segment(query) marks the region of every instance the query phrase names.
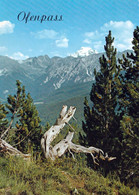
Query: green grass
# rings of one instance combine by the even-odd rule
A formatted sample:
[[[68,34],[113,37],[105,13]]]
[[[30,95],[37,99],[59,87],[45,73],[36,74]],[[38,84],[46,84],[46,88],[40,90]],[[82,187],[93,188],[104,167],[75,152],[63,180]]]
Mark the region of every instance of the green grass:
[[[131,190],[130,188],[125,186],[118,181],[113,179],[105,178],[96,172],[82,164],[77,162],[77,160],[73,160],[69,158],[64,157],[60,159],[58,159],[54,162],[39,159],[35,160],[26,161],[19,158],[12,157],[8,158],[0,157],[0,195],[8,194],[13,195],[34,195],[32,194],[39,195],[60,195],[64,194],[69,195],[77,188],[79,194],[84,195],[90,195],[94,193],[94,195],[100,194],[117,195],[129,195],[136,194],[135,190]]]

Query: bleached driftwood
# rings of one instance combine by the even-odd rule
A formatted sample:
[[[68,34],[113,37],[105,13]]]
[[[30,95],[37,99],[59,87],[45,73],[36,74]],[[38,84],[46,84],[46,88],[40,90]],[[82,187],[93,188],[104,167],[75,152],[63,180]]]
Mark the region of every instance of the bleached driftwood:
[[[102,158],[101,159],[110,161],[115,159],[115,157],[108,157],[108,155],[105,156],[103,151],[101,149],[93,147],[86,148],[86,147],[72,143],[73,135],[74,137],[74,132],[69,132],[65,139],[62,140],[53,147],[52,146],[51,144],[52,142],[57,136],[66,124],[68,124],[69,120],[73,117],[76,110],[76,108],[72,106],[71,105],[68,111],[66,105],[64,105],[56,122],[48,131],[46,131],[41,140],[41,144],[44,154],[46,158],[51,158],[49,159],[54,160],[58,157],[62,157],[61,156],[68,151],[72,154],[73,158],[74,156],[72,152],[76,153],[80,153],[80,152],[84,153],[89,154],[92,156],[94,163],[98,164],[96,160],[98,160],[98,158]]]

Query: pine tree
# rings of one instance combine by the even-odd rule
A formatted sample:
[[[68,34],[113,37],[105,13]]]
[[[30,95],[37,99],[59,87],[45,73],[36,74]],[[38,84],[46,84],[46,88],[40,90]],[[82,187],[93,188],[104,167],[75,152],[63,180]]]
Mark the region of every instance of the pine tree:
[[[4,105],[0,103],[0,135],[5,131],[7,127],[8,121],[6,118],[6,117],[8,113],[6,110]]]
[[[139,72],[139,27],[138,27],[134,30],[132,43],[133,45],[133,53],[130,54],[128,53],[127,52],[127,56],[123,55],[123,59],[119,60],[120,63],[124,71],[122,72],[125,72],[120,75],[121,76],[122,84],[122,89],[119,95],[120,103],[119,101],[122,112],[121,129],[123,132],[124,139],[123,140],[123,149],[121,167],[121,171],[120,176],[122,180],[127,180],[127,182],[132,179],[136,179],[138,169],[137,164],[138,155],[139,141],[139,132],[138,128],[139,124],[139,84],[138,80]]]
[[[21,94],[22,88],[21,87],[21,83],[18,79],[16,82],[17,90],[16,95],[12,96],[13,95],[9,95],[7,99],[8,103],[7,105],[6,103],[6,106],[9,110],[11,112],[12,116],[11,118],[14,119],[15,115],[18,113],[21,103]]]
[[[18,122],[16,124],[16,128],[17,126],[18,130],[16,133],[17,136],[19,137],[18,142],[19,143],[18,146],[19,149],[25,152],[27,152],[27,150],[32,148],[35,151],[39,151],[40,149],[41,130],[40,121],[40,117],[38,116],[38,112],[34,104],[33,105],[33,100],[30,95],[29,93],[22,103],[22,105],[18,116],[20,117]],[[23,140],[25,141],[22,141]]]
[[[8,127],[1,136],[1,138],[2,138],[6,139],[4,138],[8,135],[7,134],[9,135],[9,132],[12,127],[13,123],[15,118],[18,113],[20,107],[21,97],[21,91],[22,89],[20,85],[21,85],[20,81],[17,81],[16,83],[17,87],[17,91],[16,95],[13,96],[9,95],[7,99],[8,103],[7,105],[6,103],[6,106],[10,112],[9,113],[11,116],[11,120],[8,126]]]
[[[41,150],[40,149],[41,127],[40,124],[40,117],[38,116],[38,112],[34,104],[33,105],[33,100],[29,94],[26,95],[24,85],[22,88],[20,80],[16,82],[17,88],[17,90],[16,95],[12,96],[13,95],[9,95],[8,100],[7,108],[8,108],[12,115],[11,118],[11,120],[15,120],[15,137],[14,146],[18,146],[16,147],[23,152],[29,152],[27,151],[32,149],[31,148],[35,151]]]
[[[45,132],[49,130],[51,126],[50,126],[49,122],[46,122],[45,129],[44,128]]]
[[[92,87],[90,94],[90,99],[92,104],[91,109],[86,98],[84,104],[84,112],[85,122],[83,122],[83,129],[85,133],[84,142],[89,146],[93,144],[95,146],[102,149],[110,155],[115,156],[120,160],[120,154],[122,134],[121,134],[119,126],[119,117],[116,111],[118,109],[117,98],[117,93],[116,82],[118,79],[119,72],[119,68],[116,61],[116,50],[113,46],[114,39],[111,35],[111,31],[110,30],[106,40],[106,44],[104,47],[106,54],[99,59],[100,63],[100,71],[98,72],[94,71],[95,77],[95,82]],[[106,176],[107,173],[115,163],[110,166],[104,165],[104,171]],[[90,158],[89,161],[90,163]]]

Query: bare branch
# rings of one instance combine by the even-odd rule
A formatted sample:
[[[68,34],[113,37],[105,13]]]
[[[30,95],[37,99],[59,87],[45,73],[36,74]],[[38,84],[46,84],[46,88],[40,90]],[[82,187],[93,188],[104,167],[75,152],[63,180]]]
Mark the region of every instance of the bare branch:
[[[99,158],[103,159],[101,160],[106,160],[110,161],[116,159],[115,157],[108,157],[108,155],[104,156],[104,152],[101,149],[93,147],[92,146],[88,148],[83,146],[72,143],[73,135],[74,137],[74,132],[69,132],[65,139],[62,140],[53,147],[52,146],[51,144],[52,142],[57,136],[65,125],[66,124],[67,124],[75,131],[72,126],[68,123],[70,119],[74,117],[74,115],[76,108],[72,106],[71,105],[68,111],[67,110],[67,106],[65,105],[63,106],[58,119],[57,119],[55,124],[44,134],[41,140],[41,144],[44,154],[46,158],[51,158],[49,159],[54,160],[58,157],[60,157],[66,153],[67,151],[71,153],[72,157],[74,158],[73,152],[76,153],[81,153],[90,154],[92,157],[94,163],[98,165]]]
[[[24,158],[28,158],[32,155],[28,154],[24,154],[20,151],[9,144],[4,140],[2,139],[0,139],[0,151],[1,153],[5,153],[11,155],[20,156]]]
[[[11,128],[12,124],[14,120],[14,117],[13,117],[10,122],[9,126],[8,127],[1,136],[0,138],[2,139],[8,132]]]

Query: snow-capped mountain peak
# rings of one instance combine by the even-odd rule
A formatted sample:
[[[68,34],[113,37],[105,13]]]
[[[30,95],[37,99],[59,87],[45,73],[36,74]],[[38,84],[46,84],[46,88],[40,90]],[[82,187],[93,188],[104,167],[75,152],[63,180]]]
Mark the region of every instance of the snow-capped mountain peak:
[[[91,54],[96,54],[97,52],[98,51],[91,49],[93,48],[87,47],[81,47],[81,49],[76,52],[70,55],[73,57],[77,57],[82,56],[80,57],[89,56]]]

